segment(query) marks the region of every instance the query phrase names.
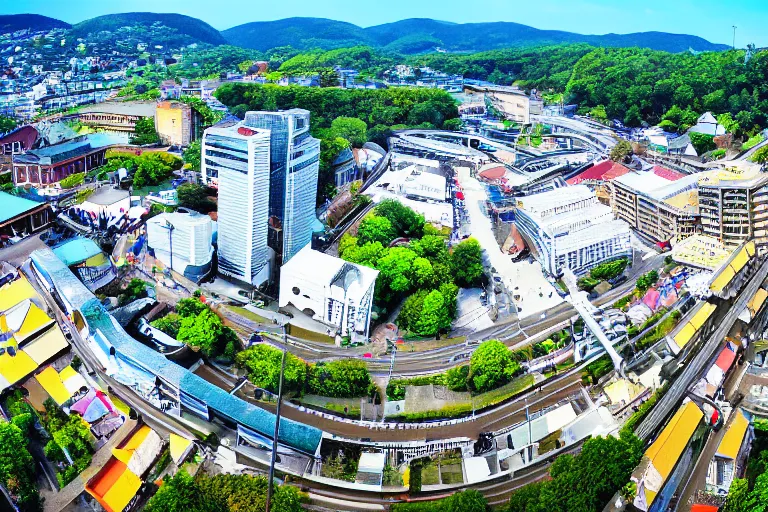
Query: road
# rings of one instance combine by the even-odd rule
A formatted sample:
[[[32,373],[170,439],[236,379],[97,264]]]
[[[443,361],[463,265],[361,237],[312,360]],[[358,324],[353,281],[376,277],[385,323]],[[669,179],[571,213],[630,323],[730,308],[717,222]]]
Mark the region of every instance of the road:
[[[636,430],[636,434],[643,439],[648,440],[654,435],[672,413],[679,405],[693,383],[704,372],[706,365],[710,363],[716,351],[721,345],[739,315],[768,276],[768,259],[761,261],[759,268],[749,280],[718,325],[714,332],[707,338],[700,349],[677,377],[674,383],[663,396]]]

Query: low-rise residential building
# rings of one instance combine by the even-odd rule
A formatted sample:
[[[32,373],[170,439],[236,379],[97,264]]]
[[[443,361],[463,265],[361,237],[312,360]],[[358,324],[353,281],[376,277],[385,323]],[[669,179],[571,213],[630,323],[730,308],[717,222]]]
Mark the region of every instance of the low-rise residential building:
[[[81,123],[101,130],[134,133],[136,122],[143,118],[149,117],[154,119],[157,103],[153,101],[128,101],[126,102],[106,102],[84,107],[78,114],[78,118]]]
[[[168,145],[186,146],[199,137],[201,128],[200,115],[190,105],[180,102],[176,102],[164,101],[157,104],[155,115],[155,121],[156,129],[162,143]]]
[[[13,181],[16,186],[30,185],[38,187],[52,185],[72,174],[89,171],[104,164],[105,160],[106,146],[100,146],[88,136],[84,136],[65,142],[43,148],[30,150],[25,153],[13,156]]]
[[[599,263],[632,254],[629,226],[623,221],[614,219],[611,208],[599,203],[595,194],[586,185],[577,185],[518,199],[515,220],[518,230],[534,255],[549,274],[557,275],[567,268],[577,274],[583,273]]]
[[[12,238],[14,237],[28,235],[46,226],[54,217],[51,210],[50,204],[45,202],[37,202],[0,191],[0,204],[2,204],[2,208],[0,208],[0,235]]]
[[[364,342],[368,340],[375,284],[379,272],[371,268],[351,263],[315,250],[306,246],[281,267],[279,305],[285,307],[291,305],[316,320],[328,325],[339,336],[350,336],[351,340]]]
[[[696,233],[698,221],[698,196],[696,192],[697,182],[696,176],[688,176],[656,165],[652,170],[632,172],[617,177],[611,181],[611,204],[616,217],[625,221],[642,237],[654,243],[676,242]]]

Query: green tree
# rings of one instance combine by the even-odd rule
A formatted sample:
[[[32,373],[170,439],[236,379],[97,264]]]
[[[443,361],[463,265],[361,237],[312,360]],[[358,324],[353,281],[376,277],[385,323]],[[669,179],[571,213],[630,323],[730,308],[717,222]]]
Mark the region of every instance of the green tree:
[[[755,478],[755,483],[746,500],[745,506],[744,510],[748,512],[764,512],[768,511],[768,472],[763,472]]]
[[[754,152],[750,159],[752,161],[756,163],[763,164],[768,163],[768,146],[763,146]]]
[[[366,396],[371,390],[373,382],[366,364],[360,359],[341,359],[325,363],[318,363],[310,367],[308,387],[310,393],[336,398],[346,398]]]
[[[391,508],[393,512],[486,512],[488,509],[487,501],[479,491],[472,489],[460,491],[441,499],[432,501],[404,503],[394,503]],[[415,471],[418,479],[418,488],[420,488],[421,468],[419,467],[414,468],[414,464],[412,464],[411,477],[413,480]],[[415,488],[412,481],[411,487],[412,493]]]
[[[432,288],[435,284],[435,274],[432,265],[428,259],[422,257],[418,257],[413,260],[412,269],[414,285],[419,288]]]
[[[522,487],[517,490],[510,496],[507,512],[526,512],[533,511],[539,499],[542,489],[547,484],[543,482],[536,482]]]
[[[736,120],[734,120],[730,112],[726,112],[717,116],[717,123],[723,126],[727,133],[737,134],[741,132],[741,128]]]
[[[12,498],[23,512],[41,511],[41,504],[36,485],[36,465],[28,449],[28,435],[22,431],[19,427],[12,423],[0,421],[0,480],[5,486]]]
[[[149,324],[168,335],[174,338],[177,338],[181,325],[182,317],[174,312],[154,320]]]
[[[206,309],[196,316],[192,316],[184,317],[181,322],[177,338],[180,341],[194,348],[200,349],[205,356],[212,357],[216,355],[220,352],[219,339],[223,332],[223,325],[220,318],[210,309]]]
[[[355,147],[361,147],[367,140],[367,126],[365,122],[360,119],[351,117],[345,117],[341,116],[333,120],[331,124],[331,131],[335,137],[340,137],[348,141]]]
[[[155,122],[153,117],[144,117],[136,121],[134,128],[134,134],[130,140],[131,144],[138,145],[142,145],[155,144],[160,142],[159,136],[155,128]]]
[[[279,349],[263,344],[257,344],[237,354],[236,363],[239,367],[248,371],[248,378],[256,386],[274,393],[278,392],[282,353]],[[302,360],[288,352],[286,356],[286,362],[284,376],[284,391],[291,393],[299,393],[303,390],[306,380],[308,371],[307,364]]]
[[[147,282],[137,278],[132,278],[118,297],[118,305],[124,305],[141,298],[147,297],[148,293],[146,288],[150,285]]]
[[[0,116],[0,134],[4,134],[13,130],[17,127],[17,123],[15,119],[3,116]]]
[[[184,469],[180,469],[173,477],[165,479],[159,490],[148,502],[144,509],[147,512],[222,512],[215,500],[206,495],[190,475]]]
[[[747,502],[749,498],[749,493],[748,480],[740,478],[735,478],[732,482],[726,500],[721,512],[743,512],[747,510]]]
[[[615,162],[624,162],[633,152],[631,144],[627,141],[622,139],[611,149],[610,154],[610,159]]]
[[[184,183],[176,189],[178,197],[178,206],[185,207],[203,213],[208,213],[217,209],[217,204],[208,198],[209,194],[207,187],[192,183]]]
[[[454,249],[451,255],[451,260],[455,281],[459,286],[466,287],[471,287],[478,286],[482,279],[483,274],[482,255],[482,250],[478,241],[472,237],[459,243]]]
[[[426,336],[435,335],[442,331],[449,329],[451,324],[451,318],[445,299],[440,291],[436,290],[432,290],[424,298],[422,305],[422,310],[418,319],[412,327],[412,329],[415,333]]]
[[[324,88],[333,87],[338,87],[340,83],[340,77],[338,73],[332,68],[326,68],[319,71],[319,77],[320,87]]]
[[[393,247],[386,252],[377,262],[376,267],[380,272],[379,277],[381,281],[381,285],[392,292],[401,293],[409,291],[413,287],[412,274],[412,270],[413,262],[416,258],[416,254],[410,249],[403,247]]]
[[[196,172],[200,172],[201,166],[201,144],[199,140],[191,142],[189,146],[184,150],[183,155],[183,160],[185,164],[189,164],[190,168]]]
[[[203,496],[208,500],[215,503],[217,508],[221,512],[244,512],[265,510],[266,505],[267,479],[263,476],[254,476],[242,474],[219,474],[214,476],[200,475],[194,480]],[[290,485],[275,486],[272,501],[272,510],[284,512],[298,512],[302,510],[301,503],[306,500],[298,489]]]
[[[453,131],[460,131],[462,127],[462,121],[456,117],[452,119],[447,119],[443,124],[443,129]]]
[[[470,372],[467,380],[477,392],[484,392],[500,386],[508,382],[521,370],[521,366],[512,356],[511,351],[499,340],[489,340],[480,344],[472,354],[470,360]]]
[[[647,273],[643,275],[638,278],[636,283],[637,289],[644,293],[652,286],[658,281],[659,277],[657,270],[652,270]]]
[[[691,140],[691,143],[698,154],[701,155],[710,151],[716,149],[716,145],[714,141],[714,137],[711,135],[694,132],[689,132],[689,136]]]
[[[451,368],[446,373],[446,384],[448,388],[454,391],[467,391],[467,381],[470,369],[468,365],[463,365]]]
[[[357,234],[358,244],[363,245],[378,242],[385,246],[389,244],[396,236],[396,232],[388,218],[379,216],[374,214],[369,214],[360,223]]]
[[[198,298],[186,298],[178,301],[175,307],[175,309],[179,316],[183,318],[196,316],[204,311],[209,309],[208,305],[204,303]]]
[[[395,199],[385,199],[378,204],[375,209],[375,215],[388,219],[397,236],[414,238],[418,238],[422,236],[424,229],[425,221],[424,217]]]

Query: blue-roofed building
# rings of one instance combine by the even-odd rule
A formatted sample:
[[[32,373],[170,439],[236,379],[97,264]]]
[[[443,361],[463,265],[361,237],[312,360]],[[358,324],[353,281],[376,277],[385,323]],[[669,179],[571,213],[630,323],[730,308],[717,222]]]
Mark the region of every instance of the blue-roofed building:
[[[59,244],[53,248],[54,254],[79,277],[89,290],[94,291],[112,282],[117,276],[117,269],[109,256],[105,254],[97,244],[90,239],[82,237],[75,237]]]
[[[45,186],[51,186],[70,175],[88,171],[101,166],[105,163],[105,155],[107,147],[103,137],[92,137],[87,135],[64,142],[43,148],[30,150],[25,153],[13,156],[13,181],[16,186],[30,185],[38,187]]]
[[[0,234],[7,237],[26,236],[46,226],[52,218],[52,212],[49,204],[38,202],[28,199],[3,192],[0,192]]]
[[[33,269],[73,319],[82,332],[86,328],[89,344],[112,378],[132,388],[146,400],[169,414],[180,415],[181,411],[209,420],[216,418],[233,429],[256,433],[266,439],[272,439],[275,423],[275,415],[224,391],[131,337],[105,309],[98,300],[51,250],[46,248],[34,251],[31,256]],[[318,451],[323,431],[282,417],[278,437],[281,444],[307,454],[313,455]]]

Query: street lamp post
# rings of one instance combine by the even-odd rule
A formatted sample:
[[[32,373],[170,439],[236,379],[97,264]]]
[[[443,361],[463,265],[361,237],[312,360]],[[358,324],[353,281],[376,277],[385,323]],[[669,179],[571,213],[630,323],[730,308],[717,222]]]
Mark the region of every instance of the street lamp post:
[[[284,373],[287,349],[286,329],[284,324],[282,325],[283,343],[283,347],[279,380],[278,393],[272,451],[271,454],[271,459],[268,476],[268,485],[265,512],[270,512],[271,500],[273,493],[273,484],[278,442],[283,387]]]

